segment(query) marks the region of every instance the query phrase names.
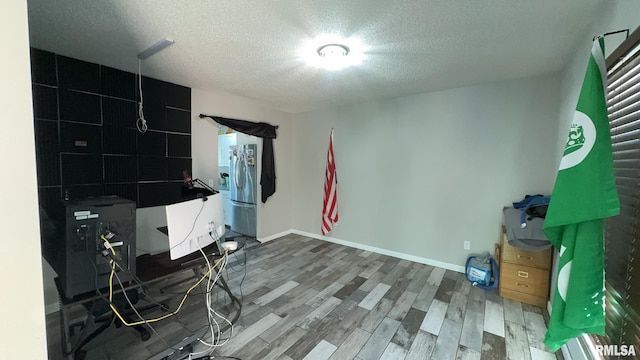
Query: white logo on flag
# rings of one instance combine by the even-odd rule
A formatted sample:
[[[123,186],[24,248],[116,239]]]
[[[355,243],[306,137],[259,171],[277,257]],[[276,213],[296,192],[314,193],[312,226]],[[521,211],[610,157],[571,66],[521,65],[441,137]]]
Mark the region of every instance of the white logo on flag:
[[[557,286],[559,294],[562,300],[566,302],[567,293],[568,289],[570,274],[571,274],[572,260],[565,264],[562,268],[558,273]]]
[[[593,121],[585,114],[576,110],[573,120],[567,142],[565,146],[565,152],[560,164],[559,169],[560,170],[568,169],[581,163],[587,156],[595,144],[596,136],[596,130]]]

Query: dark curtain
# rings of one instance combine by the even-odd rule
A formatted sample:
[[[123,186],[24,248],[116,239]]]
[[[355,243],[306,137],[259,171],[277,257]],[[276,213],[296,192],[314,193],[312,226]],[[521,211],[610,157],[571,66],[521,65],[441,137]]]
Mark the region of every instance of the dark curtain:
[[[262,168],[260,181],[261,189],[261,199],[262,203],[266,202],[267,198],[274,194],[276,189],[276,180],[274,156],[273,145],[273,141],[276,137],[276,129],[279,127],[262,122],[257,123],[243,120],[232,119],[202,114],[200,114],[199,118],[210,118],[219,124],[226,126],[236,131],[259,137],[263,139],[263,147],[261,164]]]

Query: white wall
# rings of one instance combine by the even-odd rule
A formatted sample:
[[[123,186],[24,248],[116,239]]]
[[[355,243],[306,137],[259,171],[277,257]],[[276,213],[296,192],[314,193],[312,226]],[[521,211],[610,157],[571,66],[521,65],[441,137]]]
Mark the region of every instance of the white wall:
[[[277,137],[273,142],[274,146],[276,173],[276,193],[269,198],[265,204],[258,202],[257,213],[257,239],[263,240],[291,229],[291,209],[292,199],[290,190],[294,182],[291,163],[292,155],[291,139],[292,135],[291,114],[263,106],[249,99],[225,93],[214,93],[192,88],[192,141],[193,175],[200,178],[217,179],[218,175],[217,143],[218,125],[210,118],[201,119],[197,118],[200,113],[204,114],[257,122],[265,122],[279,127],[277,131]],[[262,141],[257,139],[258,149],[258,161],[261,161],[262,147]],[[258,200],[262,194],[258,183]],[[258,166],[258,180],[261,174],[261,166]]]
[[[326,154],[330,131],[333,126],[339,197],[340,224],[328,235],[336,239],[389,250],[459,266],[463,265],[470,252],[463,250],[463,241],[471,240],[471,252],[493,251],[493,244],[498,241],[503,205],[519,200],[526,194],[549,193],[553,184],[559,85],[556,75],[449,90],[384,101],[344,107],[334,110],[295,115],[293,136],[295,185],[294,189],[293,228],[305,232],[319,234]]]
[[[0,181],[0,196],[3,205],[0,209],[0,228],[2,232],[2,250],[0,254],[0,283],[2,294],[0,298],[0,348],[4,359],[47,359],[39,224],[33,118],[31,96],[31,83],[26,1],[12,1],[4,4],[1,19],[4,28],[12,31],[2,31],[3,58],[0,70],[0,151],[0,166],[5,174]],[[21,179],[16,179],[17,173]]]

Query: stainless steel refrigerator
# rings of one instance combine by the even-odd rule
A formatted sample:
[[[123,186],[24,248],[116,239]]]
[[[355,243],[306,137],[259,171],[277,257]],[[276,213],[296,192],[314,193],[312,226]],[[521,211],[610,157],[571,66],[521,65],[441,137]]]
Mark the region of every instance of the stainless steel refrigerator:
[[[231,210],[230,223],[231,230],[238,233],[252,237],[256,237],[257,180],[256,176],[257,170],[256,144],[248,144],[244,145],[230,146],[231,153],[229,178]]]

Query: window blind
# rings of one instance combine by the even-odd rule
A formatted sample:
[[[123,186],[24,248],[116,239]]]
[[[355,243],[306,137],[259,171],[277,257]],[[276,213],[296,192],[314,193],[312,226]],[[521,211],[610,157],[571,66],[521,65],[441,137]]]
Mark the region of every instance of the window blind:
[[[640,249],[640,27],[606,59],[608,71],[607,103],[611,134],[616,182],[621,204],[621,212],[619,216],[607,219],[605,227],[605,255],[606,271],[605,275],[606,297],[606,335],[595,339],[599,343],[605,345],[634,345],[636,351],[640,351],[640,266],[638,257]],[[605,358],[618,359],[620,355],[610,354]]]

